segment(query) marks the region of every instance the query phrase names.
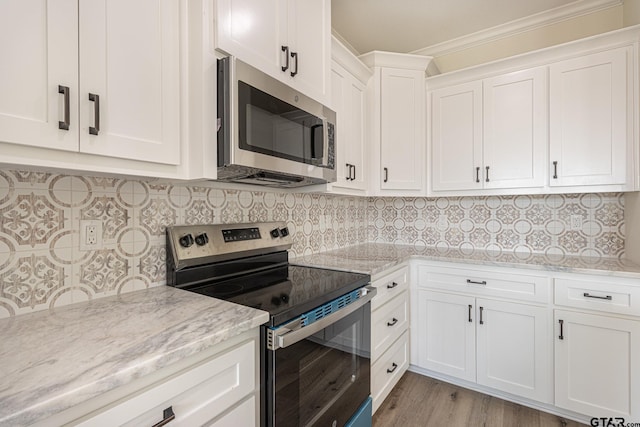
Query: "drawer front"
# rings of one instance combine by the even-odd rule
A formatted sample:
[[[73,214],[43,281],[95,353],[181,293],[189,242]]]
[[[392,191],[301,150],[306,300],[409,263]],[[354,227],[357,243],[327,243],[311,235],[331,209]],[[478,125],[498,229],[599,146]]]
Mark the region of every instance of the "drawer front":
[[[387,349],[402,333],[408,329],[409,310],[408,297],[408,291],[404,292],[382,306],[372,312],[372,344],[371,342],[372,352],[371,358],[373,362],[379,358]]]
[[[373,401],[373,412],[378,408],[406,370],[409,364],[409,347],[408,332],[407,330],[372,366],[372,371],[371,386]]]
[[[594,310],[612,313],[640,316],[640,286],[627,285],[615,283],[609,283],[601,281],[591,281],[567,279],[554,279],[554,290],[555,304],[571,307]]]
[[[251,340],[234,349],[170,379],[163,383],[134,396],[119,404],[79,424],[83,426],[105,426],[121,425],[130,426],[153,425],[163,419],[163,410],[171,405],[175,414],[175,420],[171,421],[171,426],[185,426],[202,425],[209,422],[255,390],[255,364],[256,340]]]
[[[545,303],[549,302],[549,279],[545,277],[510,273],[501,273],[478,270],[437,267],[423,265],[418,267],[418,287],[432,288],[450,291],[454,291],[481,296],[491,296],[526,301]]]
[[[373,281],[372,285],[377,288],[377,294],[372,301],[372,310],[374,310],[401,293],[409,287],[409,269],[406,265],[399,269],[380,278]]]

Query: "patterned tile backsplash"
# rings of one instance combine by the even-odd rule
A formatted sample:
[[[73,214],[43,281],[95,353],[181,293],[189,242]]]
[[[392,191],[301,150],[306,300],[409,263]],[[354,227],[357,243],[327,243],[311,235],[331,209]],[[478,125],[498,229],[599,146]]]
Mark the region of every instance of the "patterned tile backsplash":
[[[394,242],[420,245],[528,252],[620,257],[624,254],[624,199],[622,194],[608,194],[459,198],[368,198],[319,194],[223,189],[213,183],[176,184],[107,177],[80,176],[43,172],[0,170],[0,317],[6,317],[159,285],[165,284],[165,227],[172,224],[227,223],[267,221],[287,221],[293,234],[292,256],[315,253],[365,242]],[[103,224],[102,250],[84,251],[79,250],[79,220],[97,220]],[[583,218],[580,229],[570,228],[572,214]]]

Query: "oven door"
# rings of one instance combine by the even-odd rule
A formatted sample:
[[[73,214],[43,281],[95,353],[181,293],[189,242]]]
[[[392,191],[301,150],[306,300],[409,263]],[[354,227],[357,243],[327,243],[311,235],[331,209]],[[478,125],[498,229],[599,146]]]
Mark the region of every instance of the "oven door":
[[[266,425],[271,427],[304,426],[343,426],[358,410],[370,394],[370,302],[364,301],[359,307],[329,324],[323,323],[320,329],[309,336],[284,343],[285,347],[274,350],[266,350]],[[315,323],[301,329],[314,328]],[[334,316],[346,309],[342,309],[329,316]]]

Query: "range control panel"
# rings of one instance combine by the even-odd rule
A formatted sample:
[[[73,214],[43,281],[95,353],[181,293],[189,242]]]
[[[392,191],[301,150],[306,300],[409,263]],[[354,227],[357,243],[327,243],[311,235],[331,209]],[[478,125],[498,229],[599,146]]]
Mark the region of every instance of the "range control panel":
[[[223,229],[222,232],[223,238],[225,242],[229,242],[250,240],[254,240],[261,239],[260,231],[258,227],[250,227],[252,228],[229,229]]]
[[[207,262],[213,262],[261,253],[265,253],[289,249],[293,243],[286,223],[278,222],[269,223],[237,224],[194,225],[175,226],[167,228],[167,249],[176,261],[177,267],[193,266]]]

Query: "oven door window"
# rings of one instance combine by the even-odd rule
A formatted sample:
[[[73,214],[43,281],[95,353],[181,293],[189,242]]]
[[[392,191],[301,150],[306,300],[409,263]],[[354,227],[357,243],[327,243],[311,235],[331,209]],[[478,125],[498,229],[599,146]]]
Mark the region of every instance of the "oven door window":
[[[275,411],[267,415],[276,427],[299,426],[319,426],[344,425],[370,394],[370,303],[312,336],[290,346],[270,353],[273,391],[275,395],[275,401],[271,401],[270,407]]]
[[[322,164],[324,148],[324,138],[323,121],[316,116],[276,98],[241,81],[238,81],[238,97],[239,145],[241,149],[313,165]]]

